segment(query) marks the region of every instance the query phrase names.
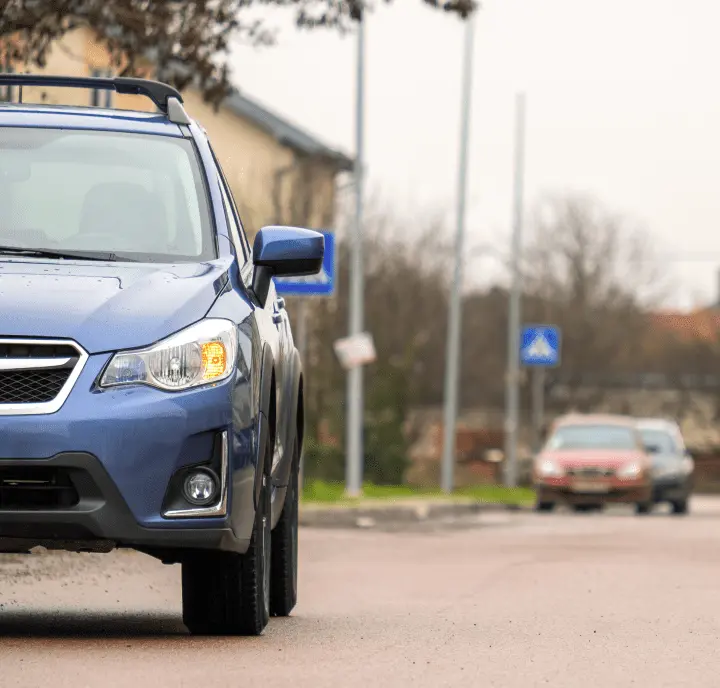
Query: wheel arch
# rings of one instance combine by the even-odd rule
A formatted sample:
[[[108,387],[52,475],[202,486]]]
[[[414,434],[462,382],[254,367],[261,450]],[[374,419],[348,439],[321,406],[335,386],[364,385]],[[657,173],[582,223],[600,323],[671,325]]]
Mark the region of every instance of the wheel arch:
[[[282,511],[288,484],[293,470],[297,469],[293,461],[294,454],[293,449],[296,438],[298,442],[298,457],[304,440],[304,382],[301,358],[296,348],[290,359],[289,369],[291,377],[289,391],[290,397],[286,403],[283,418],[277,421],[284,423],[284,447],[289,448],[284,454],[283,459],[279,464],[273,474],[273,485],[275,489],[272,511],[272,523],[274,528],[280,518]]]
[[[304,374],[301,372],[299,379],[297,409],[296,416],[297,422],[296,429],[296,433],[298,449],[298,457],[302,456],[304,446],[305,432],[305,409],[304,386]]]
[[[257,431],[256,464],[254,480],[253,501],[254,510],[257,508],[267,454],[265,450],[267,442],[274,442],[277,430],[277,387],[274,362],[270,346],[265,345],[263,350],[262,367],[260,377],[260,384],[259,405],[257,411]]]

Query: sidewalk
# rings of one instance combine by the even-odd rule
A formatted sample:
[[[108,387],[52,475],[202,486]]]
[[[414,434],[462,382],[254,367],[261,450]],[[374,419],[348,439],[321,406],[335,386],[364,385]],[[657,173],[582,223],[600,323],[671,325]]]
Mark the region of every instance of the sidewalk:
[[[468,499],[408,498],[391,501],[364,499],[356,503],[300,503],[299,522],[301,526],[321,528],[368,528],[378,525],[410,523],[462,517],[489,511],[501,512],[525,510],[529,507],[512,504],[492,503]]]

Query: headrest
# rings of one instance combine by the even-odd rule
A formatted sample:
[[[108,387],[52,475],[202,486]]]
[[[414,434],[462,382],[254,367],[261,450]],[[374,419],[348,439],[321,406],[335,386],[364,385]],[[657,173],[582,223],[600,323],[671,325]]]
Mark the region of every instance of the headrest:
[[[92,188],[86,195],[81,215],[79,233],[102,233],[120,236],[143,236],[152,241],[153,236],[167,238],[167,227],[163,202],[140,184],[125,182],[99,184]]]

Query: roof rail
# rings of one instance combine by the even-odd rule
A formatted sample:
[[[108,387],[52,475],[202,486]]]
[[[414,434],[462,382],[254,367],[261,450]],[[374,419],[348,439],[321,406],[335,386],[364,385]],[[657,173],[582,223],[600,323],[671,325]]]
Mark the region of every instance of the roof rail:
[[[183,99],[179,91],[169,85],[159,82],[145,79],[125,77],[76,77],[12,73],[14,74],[0,74],[0,86],[27,86],[79,88],[109,90],[113,90],[120,94],[141,95],[145,96],[152,100],[155,105],[175,123],[182,124],[188,124],[189,120],[182,106]]]

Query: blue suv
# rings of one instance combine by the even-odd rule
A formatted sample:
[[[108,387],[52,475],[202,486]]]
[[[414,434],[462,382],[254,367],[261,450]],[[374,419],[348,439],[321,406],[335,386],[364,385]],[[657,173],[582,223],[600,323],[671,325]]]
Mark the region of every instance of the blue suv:
[[[322,267],[324,235],[305,229],[270,227],[261,229],[250,247],[228,185],[203,129],[186,115],[180,92],[163,83],[129,78],[101,79],[0,74],[0,87],[32,86],[107,89],[150,97],[158,113],[22,104],[0,104],[0,552],[28,552],[34,547],[103,553],[118,547],[131,548],[182,567],[183,620],[192,633],[258,635],[271,617],[288,615],[296,603],[298,546],[298,469],[303,437],[303,373],[282,298],[275,291],[273,276],[316,274]]]

